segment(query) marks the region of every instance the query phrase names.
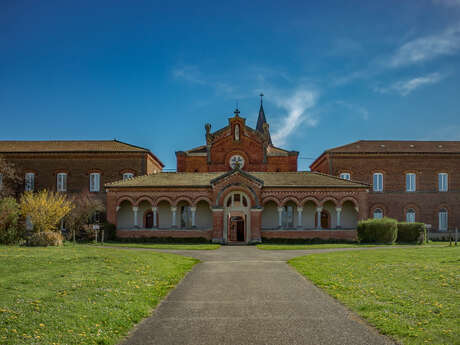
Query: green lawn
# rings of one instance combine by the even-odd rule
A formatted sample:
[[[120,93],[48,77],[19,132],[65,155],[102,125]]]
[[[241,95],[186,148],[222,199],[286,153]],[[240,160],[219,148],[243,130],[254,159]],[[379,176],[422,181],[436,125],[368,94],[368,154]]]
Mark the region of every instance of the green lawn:
[[[141,251],[121,251],[117,249],[101,248],[85,245],[59,247],[25,248],[0,246],[0,344],[116,344],[138,322],[148,315],[157,304],[184,276],[198,260],[170,254]]]
[[[324,243],[326,244],[261,244],[257,245],[257,249],[268,250],[303,250],[320,249],[343,248],[352,248],[375,247],[381,247],[404,246],[417,246],[413,244],[400,244],[388,245],[382,244],[360,244],[356,243],[346,244],[330,244]],[[448,246],[450,242],[431,242],[426,246]]]
[[[143,248],[160,249],[183,250],[214,250],[219,248],[221,246],[218,244],[168,244],[146,243],[132,243],[110,242],[106,242],[104,246],[126,247],[133,248]]]
[[[444,247],[439,246],[427,247],[420,246],[408,249],[404,248],[388,250],[341,252],[316,254],[292,259],[288,262],[310,280],[376,326],[381,332],[394,338],[405,344],[460,344],[460,247]]]

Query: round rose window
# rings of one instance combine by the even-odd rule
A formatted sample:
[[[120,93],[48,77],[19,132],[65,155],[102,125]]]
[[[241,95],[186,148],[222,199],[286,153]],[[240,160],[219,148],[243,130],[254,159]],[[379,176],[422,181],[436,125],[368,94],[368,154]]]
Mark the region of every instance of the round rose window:
[[[245,162],[243,157],[239,155],[234,155],[230,158],[229,163],[230,167],[233,169],[237,168],[237,167],[241,169],[242,168],[243,168]]]

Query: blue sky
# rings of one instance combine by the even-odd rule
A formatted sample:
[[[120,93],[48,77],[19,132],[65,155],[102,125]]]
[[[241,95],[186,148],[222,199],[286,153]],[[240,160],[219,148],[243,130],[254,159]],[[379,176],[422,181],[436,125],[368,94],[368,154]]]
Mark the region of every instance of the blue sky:
[[[460,0],[368,1],[261,1],[203,2],[127,1],[31,1],[0,1],[0,140],[93,139],[117,139],[151,149],[171,169],[175,168],[175,152],[204,144],[204,123],[209,122],[214,130],[225,126],[238,101],[241,114],[250,126],[255,127],[259,104],[259,93],[264,92],[264,107],[275,145],[299,151],[301,157],[316,157],[325,149],[363,139],[460,140]],[[299,169],[306,170],[312,160],[300,159]]]

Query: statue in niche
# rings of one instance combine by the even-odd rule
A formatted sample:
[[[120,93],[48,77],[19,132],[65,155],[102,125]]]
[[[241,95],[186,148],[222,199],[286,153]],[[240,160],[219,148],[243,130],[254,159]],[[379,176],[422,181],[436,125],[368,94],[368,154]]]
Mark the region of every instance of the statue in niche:
[[[238,141],[239,141],[240,137],[239,130],[239,126],[240,125],[236,124],[235,129],[235,140]]]

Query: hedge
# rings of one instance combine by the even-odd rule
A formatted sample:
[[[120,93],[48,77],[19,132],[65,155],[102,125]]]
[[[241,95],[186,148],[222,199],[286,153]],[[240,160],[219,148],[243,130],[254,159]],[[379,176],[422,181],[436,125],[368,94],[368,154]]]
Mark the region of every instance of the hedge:
[[[379,243],[392,244],[396,241],[398,228],[398,224],[397,220],[389,218],[384,218],[380,219],[371,219],[358,222],[357,231],[358,239],[360,243]]]
[[[398,229],[397,242],[409,243],[410,242],[424,243],[426,240],[426,228],[424,223],[413,223],[401,222],[397,225]]]

